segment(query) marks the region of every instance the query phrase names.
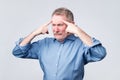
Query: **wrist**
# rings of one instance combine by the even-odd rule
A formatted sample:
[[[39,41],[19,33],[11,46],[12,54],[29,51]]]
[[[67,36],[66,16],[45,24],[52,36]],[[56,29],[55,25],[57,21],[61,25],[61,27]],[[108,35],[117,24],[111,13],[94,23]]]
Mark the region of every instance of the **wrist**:
[[[78,35],[83,31],[78,27],[76,27],[75,32],[76,35]]]
[[[33,37],[37,37],[35,36],[39,35],[34,32],[33,31],[30,35]]]

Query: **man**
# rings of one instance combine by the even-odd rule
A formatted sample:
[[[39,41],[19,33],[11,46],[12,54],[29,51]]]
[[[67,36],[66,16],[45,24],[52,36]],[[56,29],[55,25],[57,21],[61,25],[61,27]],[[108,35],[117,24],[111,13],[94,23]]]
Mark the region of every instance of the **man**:
[[[23,58],[38,59],[40,63],[40,65],[44,73],[44,75],[43,79],[46,80],[83,80],[84,72],[84,65],[90,62],[100,61],[101,60],[105,57],[106,53],[106,51],[105,49],[100,42],[94,38],[91,37],[86,33],[79,27],[75,25],[73,14],[69,9],[63,8],[58,8],[53,12],[51,20],[47,23],[40,27],[36,30],[23,39],[20,39],[13,50],[13,55],[17,56],[18,57]],[[45,38],[32,43],[31,42],[36,36],[48,33],[48,25],[51,24],[52,24],[52,28],[54,36],[54,38]]]

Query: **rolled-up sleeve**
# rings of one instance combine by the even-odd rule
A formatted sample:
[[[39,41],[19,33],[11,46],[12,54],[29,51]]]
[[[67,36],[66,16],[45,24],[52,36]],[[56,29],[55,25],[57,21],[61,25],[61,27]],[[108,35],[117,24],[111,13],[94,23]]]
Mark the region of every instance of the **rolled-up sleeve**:
[[[20,38],[16,43],[16,45],[13,50],[12,52],[14,56],[21,58],[30,58],[37,59],[37,53],[36,55],[37,49],[37,48],[32,47],[34,46],[38,47],[38,46],[37,42],[30,44],[32,43],[29,43],[23,46],[18,45],[22,42],[23,38]]]
[[[94,62],[102,60],[106,55],[106,50],[102,45],[99,40],[97,40],[94,38],[92,38],[93,45],[91,46],[86,46],[85,44],[84,51],[85,64],[87,64],[89,62]]]

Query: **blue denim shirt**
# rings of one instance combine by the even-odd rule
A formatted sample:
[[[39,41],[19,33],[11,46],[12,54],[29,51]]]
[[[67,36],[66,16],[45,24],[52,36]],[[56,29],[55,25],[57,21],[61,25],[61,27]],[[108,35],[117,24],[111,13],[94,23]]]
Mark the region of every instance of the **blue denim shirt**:
[[[14,55],[21,58],[38,59],[40,63],[40,65],[44,73],[44,75],[43,79],[46,80],[83,80],[84,72],[84,65],[90,62],[100,61],[101,60],[105,57],[106,53],[106,51],[105,49],[99,41],[94,38],[92,38],[93,44],[92,46],[88,46],[83,43],[79,38],[73,35],[70,35],[65,39],[63,43],[60,42],[53,38],[45,38],[41,40],[35,41],[37,42],[30,43],[24,46],[20,46],[19,43],[23,40],[19,40],[14,49],[13,50],[13,55]]]

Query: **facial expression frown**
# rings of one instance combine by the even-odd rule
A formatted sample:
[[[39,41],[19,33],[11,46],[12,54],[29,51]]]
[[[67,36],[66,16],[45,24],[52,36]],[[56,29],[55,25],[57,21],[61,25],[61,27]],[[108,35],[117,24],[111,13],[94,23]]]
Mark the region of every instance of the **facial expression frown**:
[[[64,41],[64,40],[68,35],[68,33],[66,31],[67,25],[61,20],[66,20],[66,17],[65,16],[57,15],[53,15],[52,18],[52,28],[54,36],[58,41]]]

